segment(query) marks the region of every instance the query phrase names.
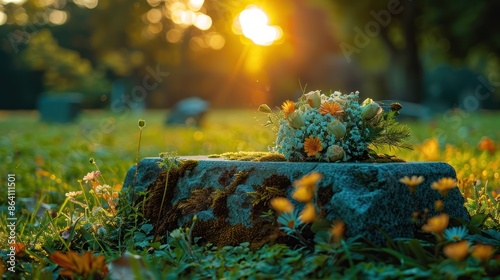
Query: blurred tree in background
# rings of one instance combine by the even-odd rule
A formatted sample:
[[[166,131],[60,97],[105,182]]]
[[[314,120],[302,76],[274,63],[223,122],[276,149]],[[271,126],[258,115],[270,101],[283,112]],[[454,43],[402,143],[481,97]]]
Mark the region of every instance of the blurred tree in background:
[[[437,1],[358,0],[355,5],[347,0],[240,1],[186,0],[0,0],[0,108],[34,108],[39,94],[45,91],[78,91],[83,93],[89,107],[108,107],[118,97],[125,103],[141,90],[146,90],[146,106],[165,108],[186,97],[197,96],[209,100],[214,106],[237,107],[255,107],[264,102],[278,105],[283,99],[295,99],[300,92],[299,83],[313,89],[351,91],[360,90],[363,95],[383,99],[393,99],[432,104],[443,102],[444,108],[460,104],[484,79],[491,94],[482,102],[491,106],[498,103],[499,72],[500,36],[495,29],[499,20],[492,14],[500,9],[500,3],[493,1]],[[283,34],[271,45],[258,45],[247,38],[237,17],[250,3],[261,7],[269,17],[269,24],[279,26]]]

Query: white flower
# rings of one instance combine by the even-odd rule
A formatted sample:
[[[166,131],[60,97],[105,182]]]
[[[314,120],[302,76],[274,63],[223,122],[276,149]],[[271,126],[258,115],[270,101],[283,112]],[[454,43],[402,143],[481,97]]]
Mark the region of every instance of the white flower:
[[[334,120],[327,125],[327,131],[330,135],[334,135],[336,139],[342,139],[346,133],[346,128],[340,121],[336,120]]]
[[[343,158],[345,153],[343,148],[337,145],[332,145],[328,147],[326,154],[327,159],[331,162],[333,162],[344,159]]]
[[[373,118],[382,112],[382,109],[378,103],[372,102],[363,107],[362,110],[361,114],[364,120],[369,120]]]
[[[315,90],[317,91],[312,91],[306,94],[305,95],[307,101],[309,105],[313,108],[319,108],[321,105],[321,95],[319,90]]]

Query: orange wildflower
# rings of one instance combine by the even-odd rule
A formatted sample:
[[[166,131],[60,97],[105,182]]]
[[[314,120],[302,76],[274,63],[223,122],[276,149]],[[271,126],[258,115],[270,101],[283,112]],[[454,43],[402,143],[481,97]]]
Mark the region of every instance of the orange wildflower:
[[[495,143],[492,139],[486,136],[482,137],[478,144],[478,148],[483,151],[486,150],[493,154],[495,151],[496,150]]]
[[[431,188],[436,190],[439,191],[442,196],[447,195],[448,191],[451,189],[456,187],[457,185],[458,184],[456,179],[452,178],[443,178],[439,180],[433,183],[432,182]]]
[[[304,223],[310,223],[314,221],[316,217],[316,211],[314,205],[311,203],[307,203],[304,208],[300,214],[299,219]]]
[[[338,242],[343,238],[345,230],[345,223],[341,220],[336,220],[332,225],[332,226],[330,229],[330,233],[334,242]]]
[[[489,260],[492,256],[495,250],[495,248],[491,245],[486,245],[479,243],[473,247],[471,254],[473,257],[481,261],[481,262],[485,262]]]
[[[449,217],[447,214],[443,213],[442,214],[432,217],[428,219],[426,224],[421,227],[424,232],[428,232],[438,234],[442,233],[447,227],[449,222]]]
[[[294,112],[295,110],[295,103],[293,101],[287,100],[282,104],[282,110],[285,115],[285,117],[288,117],[289,114]]]
[[[323,148],[319,139],[319,137],[315,137],[309,136],[310,137],[306,138],[303,145],[304,145],[304,150],[307,154],[307,156],[314,156],[324,149]]]
[[[276,197],[272,199],[271,198],[270,204],[272,208],[278,212],[286,213],[290,213],[294,210],[294,206],[293,205],[287,198],[281,197]]]
[[[292,195],[295,200],[306,203],[311,201],[313,197],[316,190],[316,186],[318,181],[322,179],[322,174],[318,172],[313,172],[304,176],[300,179],[294,182],[293,184],[296,188]]]
[[[436,211],[439,212],[443,209],[444,203],[442,200],[437,200],[436,202],[435,200],[434,206]]]
[[[402,183],[408,186],[408,187],[412,193],[415,192],[417,185],[418,185],[424,181],[424,178],[421,176],[412,176],[411,178],[407,176],[404,177],[400,179],[401,184]]]
[[[312,189],[307,187],[301,186],[303,187],[297,187],[295,191],[293,192],[292,197],[293,198],[298,201],[303,202],[310,202],[312,199],[313,198],[315,189]]]
[[[92,252],[86,252],[82,255],[80,255],[76,252],[72,251],[68,251],[66,254],[59,251],[56,251],[49,256],[49,259],[53,262],[59,265],[63,270],[59,271],[59,275],[64,277],[68,277],[72,279],[79,276],[87,279],[90,277],[94,279],[103,279],[107,276],[108,272],[108,268],[105,263],[105,258],[102,254],[96,257],[93,256]]]
[[[344,111],[340,104],[336,102],[324,102],[319,109],[319,110],[322,116],[323,115],[329,114],[333,116],[338,116],[344,113]]]
[[[469,246],[468,242],[464,240],[455,243],[451,243],[447,245],[443,248],[443,252],[446,257],[453,259],[457,261],[461,261],[466,258],[468,254]]]

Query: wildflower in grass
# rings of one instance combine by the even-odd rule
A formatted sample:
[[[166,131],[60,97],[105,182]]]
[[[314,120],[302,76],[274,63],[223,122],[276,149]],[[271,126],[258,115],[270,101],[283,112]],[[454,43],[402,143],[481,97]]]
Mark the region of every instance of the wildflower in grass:
[[[295,112],[295,103],[293,101],[287,100],[282,104],[282,110],[285,116],[286,119],[291,113]]]
[[[270,204],[273,209],[280,213],[289,213],[293,211],[294,210],[294,206],[293,205],[287,198],[281,197],[276,197],[272,199],[271,198]]]
[[[65,196],[68,197],[73,197],[73,198],[83,193],[82,191],[73,191],[66,193]]]
[[[467,236],[468,232],[467,228],[464,226],[460,226],[462,227],[455,227],[449,228],[444,230],[444,238],[449,241],[454,242],[460,241],[464,239]]]
[[[496,148],[495,146],[495,142],[490,138],[486,136],[482,137],[478,144],[478,146],[479,150],[484,151],[488,151],[492,154],[495,153]]]
[[[85,279],[91,278],[92,279],[104,279],[108,273],[108,269],[105,263],[105,258],[102,254],[96,257],[95,258],[92,252],[86,252],[81,255],[76,252],[72,251],[68,251],[67,253],[63,253],[59,251],[57,251],[49,256],[49,259],[53,262],[59,265],[62,269],[59,273],[60,276],[67,277],[72,278],[70,279],[81,277]]]
[[[25,255],[26,255],[25,246],[24,244],[19,242],[16,242],[12,244],[9,246],[14,247],[15,253],[15,254],[17,257],[21,257]]]
[[[304,148],[305,153],[306,151],[307,156],[314,156],[318,154],[319,152],[323,150],[323,148],[320,140],[319,137],[315,137],[309,136],[310,137],[306,138],[303,144]]]
[[[443,252],[446,257],[449,258],[453,259],[457,261],[461,261],[465,259],[467,257],[469,249],[469,243],[465,240],[463,240],[458,242],[454,243],[447,244],[443,249]]]
[[[88,174],[83,177],[83,181],[85,181],[85,183],[88,183],[88,181],[98,181],[98,176],[100,175],[100,171],[93,171],[88,173],[86,173]]]
[[[329,231],[332,239],[336,243],[338,242],[343,238],[345,230],[345,223],[341,220],[336,220],[332,225]]]
[[[427,220],[427,223],[422,226],[422,231],[436,234],[440,234],[447,228],[449,221],[449,217],[447,214],[443,213],[442,214],[432,217]]]
[[[399,181],[407,186],[412,193],[416,191],[416,187],[424,181],[424,177],[422,176],[414,176],[416,175],[410,177],[406,176],[400,179]]]
[[[341,107],[339,103],[335,102],[324,102],[319,109],[321,115],[324,115],[329,114],[333,116],[339,116],[343,114],[344,112],[343,108]]]
[[[319,90],[315,90],[317,91],[312,91],[306,94],[305,95],[307,102],[312,108],[320,108],[321,104],[321,94]]]
[[[431,188],[437,190],[440,194],[444,196],[447,195],[449,190],[454,188],[457,187],[457,180],[453,178],[443,178],[439,180],[433,183],[432,182]]]
[[[304,208],[300,214],[299,219],[300,219],[302,223],[310,223],[314,221],[316,217],[316,211],[314,205],[311,203],[307,203]]]
[[[434,203],[435,210],[438,212],[439,212],[443,209],[444,205],[443,201],[441,200],[436,200]]]
[[[490,260],[495,250],[495,248],[491,245],[487,245],[479,243],[472,248],[472,250],[471,255],[482,262],[486,262],[486,261]]]
[[[61,237],[66,240],[69,239],[70,235],[71,235],[71,231],[69,230],[65,230],[61,233]]]

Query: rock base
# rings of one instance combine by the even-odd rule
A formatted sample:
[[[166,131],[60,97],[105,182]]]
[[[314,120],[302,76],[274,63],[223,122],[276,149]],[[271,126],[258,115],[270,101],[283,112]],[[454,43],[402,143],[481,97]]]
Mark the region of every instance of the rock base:
[[[198,219],[193,230],[193,236],[217,245],[235,245],[245,241],[257,247],[267,242],[279,242],[284,238],[276,219],[262,214],[269,210],[269,199],[278,196],[287,196],[294,204],[296,209],[301,210],[305,205],[290,198],[294,188],[292,182],[314,171],[322,173],[324,177],[318,184],[316,204],[321,211],[321,216],[328,221],[343,220],[346,225],[346,236],[362,235],[373,242],[379,244],[385,243],[384,233],[393,238],[411,238],[415,236],[416,227],[412,217],[415,212],[422,212],[427,208],[429,216],[437,215],[434,202],[440,199],[445,203],[442,211],[451,216],[468,220],[468,213],[463,206],[464,200],[458,189],[454,188],[444,197],[430,187],[433,182],[445,177],[456,178],[455,170],[449,164],[434,162],[391,163],[363,163],[259,162],[237,161],[199,157],[181,157],[178,167],[160,168],[158,163],[163,161],[159,158],[146,158],[139,162],[136,179],[134,184],[135,165],[128,171],[124,184],[124,190],[133,202],[140,204],[146,218],[150,219],[157,234],[161,235],[180,227],[191,226],[192,217],[196,214]],[[400,178],[413,175],[423,176],[426,180],[418,186],[415,193],[411,193],[406,185],[399,182]]]

